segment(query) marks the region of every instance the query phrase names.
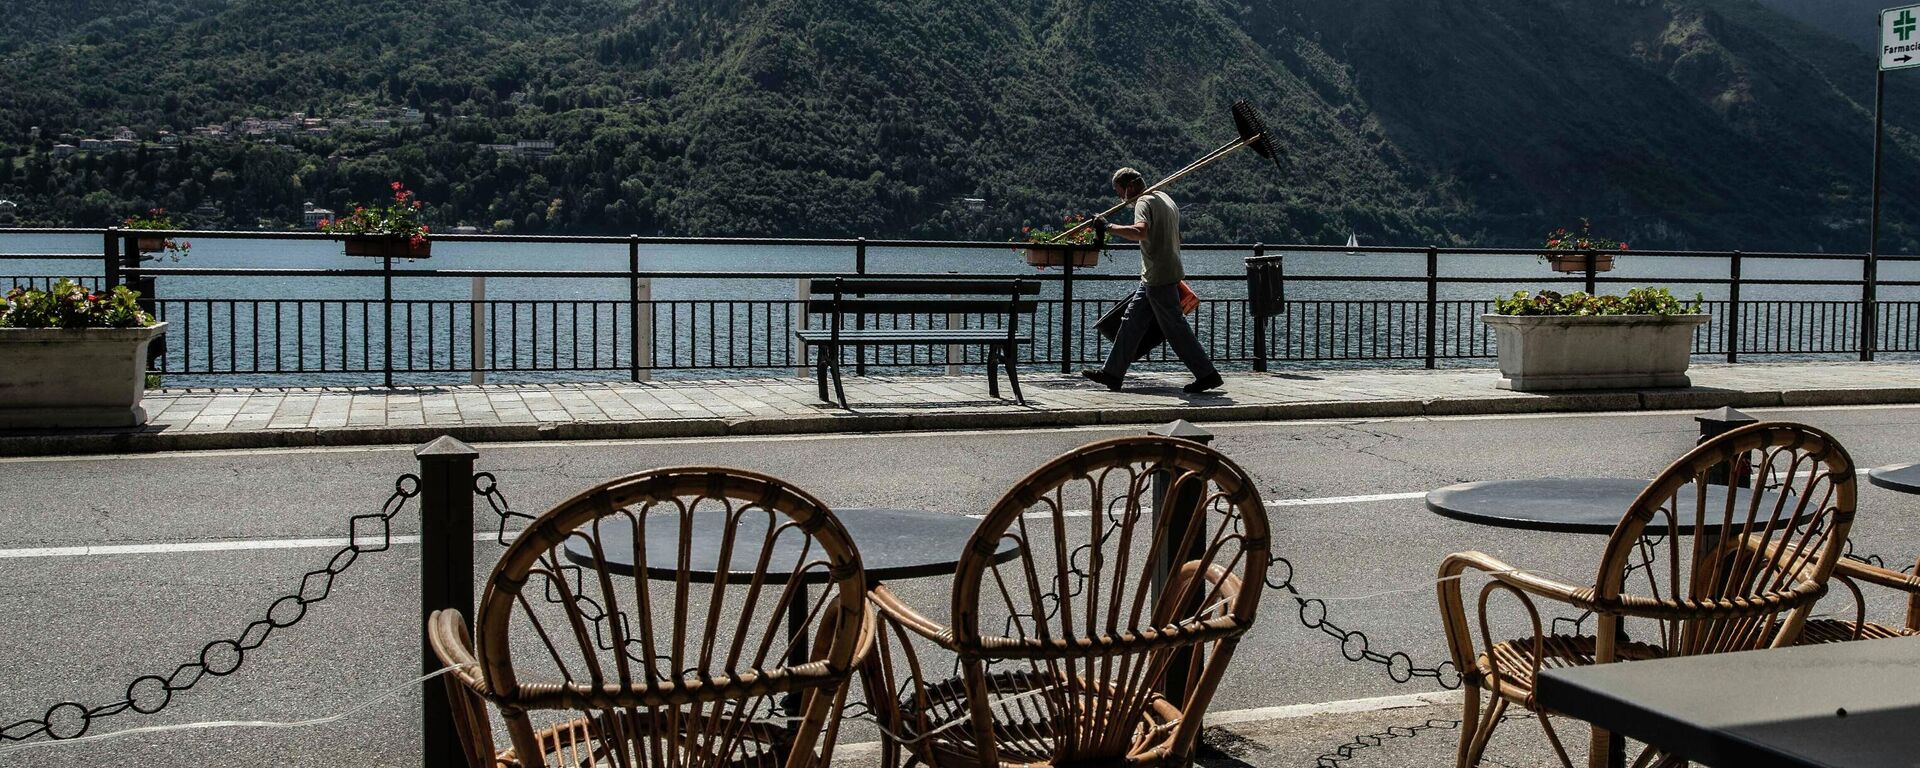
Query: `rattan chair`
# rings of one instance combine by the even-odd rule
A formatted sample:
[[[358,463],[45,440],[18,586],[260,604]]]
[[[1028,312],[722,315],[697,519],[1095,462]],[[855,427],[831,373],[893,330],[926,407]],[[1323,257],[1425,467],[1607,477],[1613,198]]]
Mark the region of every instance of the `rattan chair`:
[[[1594,583],[1578,587],[1474,551],[1447,557],[1440,568],[1439,603],[1450,651],[1467,690],[1457,765],[1475,766],[1510,704],[1535,712],[1561,763],[1574,765],[1550,718],[1534,701],[1534,681],[1542,669],[1793,645],[1840,558],[1855,508],[1854,466],[1843,448],[1821,431],[1796,424],[1762,423],[1732,431],[1698,446],[1665,469],[1632,503],[1606,545]],[[1543,632],[1537,598],[1593,613],[1593,635],[1566,635]],[[1498,593],[1516,599],[1531,631],[1517,640],[1495,641],[1489,600]],[[1745,467],[1745,493],[1726,494],[1722,504],[1707,506],[1706,483],[1715,467]],[[1469,570],[1491,577],[1479,593],[1477,622],[1469,618],[1461,576]],[[1608,765],[1609,734],[1595,727],[1590,736],[1589,766]],[[1675,765],[1680,762],[1647,749],[1635,764]],[[1473,649],[1476,630],[1483,648]]]
[[[671,766],[678,768],[816,765],[828,761],[851,671],[871,646],[873,625],[860,558],[839,521],[815,498],[773,477],[721,468],[668,468],[612,480],[565,501],[535,520],[514,540],[487,581],[475,624],[478,643],[470,644],[459,614],[440,610],[429,619],[429,639],[442,662],[457,669],[445,678],[470,766]],[[677,557],[648,562],[647,532],[677,532]],[[694,522],[701,515],[726,516],[712,527],[716,541],[693,542]],[[486,702],[493,703],[509,737],[507,749],[498,752]],[[806,574],[824,582],[806,587],[782,573]],[[622,575],[606,563],[624,559],[638,577]],[[813,648],[803,655],[795,645],[811,633]]]
[[[882,719],[920,761],[933,766],[1177,766],[1189,764],[1206,708],[1242,634],[1252,625],[1269,559],[1268,525],[1256,488],[1242,470],[1220,453],[1198,444],[1169,438],[1139,437],[1095,442],[1049,462],[1019,482],[998,501],[964,549],[951,594],[950,628],[922,615],[881,584],[872,593],[882,617],[868,697]],[[1156,515],[1152,503],[1155,475],[1164,477],[1172,502]],[[1019,545],[1018,555],[997,564],[993,553],[1008,538]],[[928,655],[955,656],[952,678]],[[1167,562],[1164,587],[1155,592],[1156,563]],[[1160,561],[1152,552],[1186,553]]]

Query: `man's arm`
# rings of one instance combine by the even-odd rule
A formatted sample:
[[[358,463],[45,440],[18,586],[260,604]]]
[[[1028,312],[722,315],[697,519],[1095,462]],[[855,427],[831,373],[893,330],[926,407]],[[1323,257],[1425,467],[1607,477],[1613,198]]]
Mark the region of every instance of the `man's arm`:
[[[1149,220],[1144,217],[1137,217],[1136,223],[1127,225],[1115,224],[1110,222],[1106,223],[1106,231],[1111,235],[1116,235],[1135,242],[1142,242],[1148,238],[1149,230]]]

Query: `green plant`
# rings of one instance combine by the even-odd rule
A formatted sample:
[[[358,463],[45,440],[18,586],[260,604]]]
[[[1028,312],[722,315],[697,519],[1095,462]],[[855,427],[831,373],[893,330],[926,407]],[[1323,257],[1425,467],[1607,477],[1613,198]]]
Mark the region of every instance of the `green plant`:
[[[392,201],[386,205],[371,207],[357,204],[352,212],[339,218],[322,220],[319,224],[320,230],[333,234],[407,238],[411,247],[417,248],[425,243],[430,229],[421,220],[421,202],[397,180],[390,184],[393,191]]]
[[[1087,220],[1084,215],[1067,215],[1062,218],[1062,225],[1058,228],[1022,226],[1021,236],[1014,242],[1039,243],[1052,243],[1062,233]],[[1063,239],[1056,241],[1065,244],[1092,244],[1095,239],[1094,227],[1086,226]]]
[[[1495,299],[1495,315],[1550,315],[1573,316],[1626,315],[1652,315],[1665,316],[1701,313],[1704,297],[1697,293],[1691,301],[1681,301],[1664,288],[1634,288],[1623,296],[1599,296],[1578,292],[1563,294],[1545,290],[1533,295],[1525,291],[1516,291],[1512,296]]]
[[[1579,231],[1573,232],[1565,228],[1559,228],[1547,234],[1543,247],[1545,251],[1629,251],[1628,244],[1592,234],[1590,221],[1582,217]],[[1544,254],[1539,258],[1543,262],[1548,261],[1551,254]]]
[[[164,208],[151,208],[144,214],[133,214],[125,217],[121,225],[123,229],[136,230],[173,230],[178,228],[178,224]],[[177,261],[190,252],[192,245],[187,241],[167,237],[163,240],[161,250],[169,254],[171,260]]]
[[[93,292],[70,280],[60,279],[47,291],[28,288],[15,287],[0,300],[0,327],[25,328],[45,328],[146,327],[154,324],[153,318],[136,303],[141,294],[124,286],[115,286],[105,294]]]

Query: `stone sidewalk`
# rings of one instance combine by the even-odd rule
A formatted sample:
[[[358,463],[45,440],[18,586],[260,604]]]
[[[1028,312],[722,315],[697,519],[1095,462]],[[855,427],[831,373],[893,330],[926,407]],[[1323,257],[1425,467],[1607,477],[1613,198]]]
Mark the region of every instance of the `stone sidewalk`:
[[[1489,369],[1292,371],[1229,374],[1224,391],[1190,396],[1180,390],[1187,376],[1167,373],[1136,374],[1123,392],[1112,392],[1074,376],[1029,373],[1024,379],[1026,404],[989,397],[982,375],[848,378],[849,410],[818,401],[812,380],[797,378],[751,378],[665,382],[393,387],[162,389],[146,395],[150,423],[144,429],[0,432],[0,456],[266,447],[419,443],[445,433],[472,442],[1138,424],[1173,420],[1234,421],[1591,411],[1613,411],[1920,402],[1920,363],[1833,362],[1694,366],[1692,388],[1543,395],[1498,390],[1496,372]]]

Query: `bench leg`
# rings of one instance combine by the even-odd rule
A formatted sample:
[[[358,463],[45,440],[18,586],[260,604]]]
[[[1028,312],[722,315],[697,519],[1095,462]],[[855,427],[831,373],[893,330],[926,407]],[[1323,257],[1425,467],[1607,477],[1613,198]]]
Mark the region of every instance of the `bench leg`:
[[[844,409],[849,409],[841,375],[841,357],[839,348],[835,347],[829,369],[834,387],[840,406]]]
[[[827,387],[827,360],[829,347],[821,346],[816,351],[817,358],[815,364],[816,379],[819,399],[824,402],[831,402]],[[803,356],[805,353],[805,348],[803,348]]]
[[[998,365],[1000,359],[997,348],[990,348],[987,357],[987,371],[989,379],[989,395],[996,399],[1000,397],[998,382]]]
[[[1002,346],[1008,379],[1015,398],[1018,404],[1025,405],[1018,378],[1016,357],[1018,352],[1013,344]]]

